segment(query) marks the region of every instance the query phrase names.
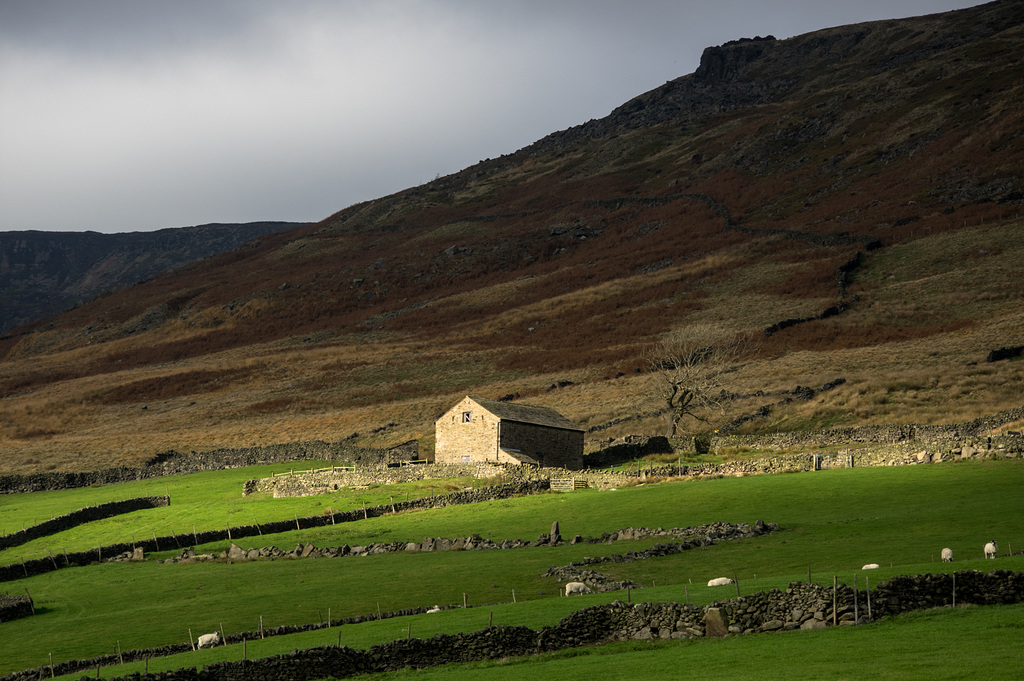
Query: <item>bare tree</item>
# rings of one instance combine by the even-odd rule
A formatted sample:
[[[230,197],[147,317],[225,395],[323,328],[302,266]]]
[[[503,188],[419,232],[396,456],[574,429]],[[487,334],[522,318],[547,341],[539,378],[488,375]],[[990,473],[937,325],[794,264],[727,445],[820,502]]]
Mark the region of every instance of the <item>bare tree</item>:
[[[707,425],[713,412],[721,413],[724,409],[723,402],[726,394],[723,389],[724,375],[732,369],[747,345],[744,340],[735,338],[717,326],[701,324],[681,328],[664,337],[661,342],[647,353],[646,360],[657,382],[663,403],[668,409],[670,421],[668,436],[676,436],[681,422],[688,417]]]

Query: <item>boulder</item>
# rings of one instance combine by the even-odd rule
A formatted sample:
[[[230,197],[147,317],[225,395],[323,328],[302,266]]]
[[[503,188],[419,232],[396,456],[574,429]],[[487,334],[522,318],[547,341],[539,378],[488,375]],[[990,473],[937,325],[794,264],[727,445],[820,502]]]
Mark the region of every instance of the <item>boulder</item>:
[[[729,624],[724,613],[720,608],[712,607],[708,607],[705,617],[705,632],[707,636],[714,637],[724,637],[728,635],[728,628]]]

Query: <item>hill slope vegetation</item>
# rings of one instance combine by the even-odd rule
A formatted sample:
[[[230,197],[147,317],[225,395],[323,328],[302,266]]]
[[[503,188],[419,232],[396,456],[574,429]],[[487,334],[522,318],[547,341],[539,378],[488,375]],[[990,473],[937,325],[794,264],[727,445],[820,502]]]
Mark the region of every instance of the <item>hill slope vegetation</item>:
[[[399,193],[347,208],[319,223],[264,237],[256,247],[217,255],[0,338],[0,442],[13,472],[136,463],[156,452],[357,436],[359,444],[389,445],[415,438],[429,451],[435,418],[465,393],[494,398],[509,394],[557,409],[586,429],[628,416],[649,415],[600,436],[665,429],[645,352],[666,333],[696,323],[716,325],[725,334],[758,339],[729,375],[728,392],[749,397],[729,401],[721,421],[758,411],[763,394],[846,379],[836,389],[778,408],[742,426],[751,431],[887,422],[946,423],[1020,406],[1021,362],[985,362],[992,350],[1024,346],[1020,234],[1024,4],[998,2],[946,14],[833,28],[787,39],[744,39],[706,49],[697,71],[636,97],[606,117],[551,135],[522,150]]]

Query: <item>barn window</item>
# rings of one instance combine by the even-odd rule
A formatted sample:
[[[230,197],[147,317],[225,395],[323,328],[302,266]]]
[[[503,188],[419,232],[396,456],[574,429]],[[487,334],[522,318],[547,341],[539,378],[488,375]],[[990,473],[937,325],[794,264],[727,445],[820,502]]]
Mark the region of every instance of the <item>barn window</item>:
[[[471,412],[467,411],[462,413],[462,423],[471,423]]]

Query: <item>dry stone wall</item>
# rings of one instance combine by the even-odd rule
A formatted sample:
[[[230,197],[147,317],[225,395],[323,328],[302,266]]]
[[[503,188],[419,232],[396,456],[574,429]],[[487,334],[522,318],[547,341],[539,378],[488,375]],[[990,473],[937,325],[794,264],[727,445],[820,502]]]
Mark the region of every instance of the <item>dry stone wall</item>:
[[[502,550],[584,543],[591,544],[641,540],[654,538],[681,539],[681,543],[671,542],[640,551],[632,551],[603,558],[588,558],[564,567],[551,567],[544,576],[555,576],[562,581],[584,581],[578,566],[609,562],[626,562],[658,556],[669,555],[694,548],[710,546],[718,542],[758,536],[778,530],[780,525],[759,521],[752,526],[745,523],[735,524],[718,522],[696,527],[664,529],[660,528],[626,528],[597,537],[584,537],[577,535],[567,541],[559,534],[543,533],[534,541],[519,539],[492,540],[476,534],[459,538],[426,537],[420,542],[380,542],[359,546],[316,547],[312,544],[299,544],[289,552],[273,546],[243,549],[234,543],[226,550],[217,554],[196,554],[192,547],[183,550],[178,556],[167,559],[167,563],[225,559],[234,561],[289,558],[329,558],[403,552]],[[611,586],[607,579],[588,570],[585,582],[596,590],[604,591],[636,585],[624,583],[619,587]]]
[[[871,443],[892,444],[917,442],[919,447],[952,448],[961,444],[982,448],[986,443],[991,432],[997,431],[1006,424],[1024,420],[1024,406],[999,412],[990,416],[982,417],[958,424],[938,425],[877,425],[757,435],[753,436],[729,435],[713,438],[713,442],[718,446],[750,446],[758,448],[819,448],[839,446],[852,443]]]
[[[33,540],[68,530],[86,523],[146,509],[170,506],[170,496],[151,496],[134,498],[121,501],[116,501],[80,509],[9,534],[0,535],[0,551],[21,545]]]
[[[500,477],[509,482],[527,482],[539,480],[568,479],[586,482],[587,486],[604,489],[621,485],[633,478],[681,476],[727,476],[800,472],[838,468],[892,466],[947,462],[971,459],[1024,458],[1024,435],[1008,434],[981,438],[970,438],[967,442],[914,440],[879,444],[837,450],[809,447],[810,451],[715,463],[674,463],[627,471],[615,471],[598,468],[573,469],[504,464],[424,464],[390,467],[381,465],[361,467],[353,471],[325,471],[308,474],[253,480],[246,482],[243,494],[272,492],[275,497],[304,496],[329,493],[341,488],[377,484],[392,484],[416,480],[466,476],[481,478]],[[613,445],[614,453],[609,455],[605,450],[583,457],[587,466],[603,465],[611,458],[620,458],[623,451],[662,450],[669,441],[662,438],[637,438],[636,442],[627,442],[625,446]],[[744,446],[762,449],[783,449],[794,446],[787,434],[769,437],[745,438],[728,436],[713,439],[713,448]],[[677,440],[671,443],[685,452],[686,441]]]
[[[304,460],[348,461],[353,463],[374,464],[386,459],[388,455],[387,450],[364,449],[344,441],[336,442],[311,441],[232,449],[222,449],[209,452],[185,454],[173,451],[157,454],[140,467],[119,467],[87,472],[54,472],[25,475],[0,475],[0,493],[21,493],[58,490],[142,480],[169,475],[178,475],[231,468]]]
[[[670,464],[649,467],[629,474],[639,476],[685,476],[744,475],[801,472],[839,468],[858,467],[896,466],[959,461],[1024,457],[1024,437],[1016,434],[972,439],[966,443],[912,441],[836,450],[823,450],[794,454],[786,454],[725,462],[720,464],[705,463],[697,464]],[[782,448],[790,446],[781,444],[779,439],[770,441],[746,439],[742,445],[761,449]],[[720,438],[715,441],[716,447],[737,446],[740,440],[733,438]]]
[[[355,487],[379,484],[395,484],[426,479],[439,479],[460,477],[489,478],[502,474],[505,467],[490,464],[419,464],[396,467],[388,466],[361,466],[353,470],[326,470],[309,473],[251,480],[245,483],[243,495],[258,493],[271,493],[276,497],[294,497],[329,493],[343,487]]]
[[[32,599],[29,595],[18,595],[0,594],[0,623],[28,616],[34,615],[34,607]]]

